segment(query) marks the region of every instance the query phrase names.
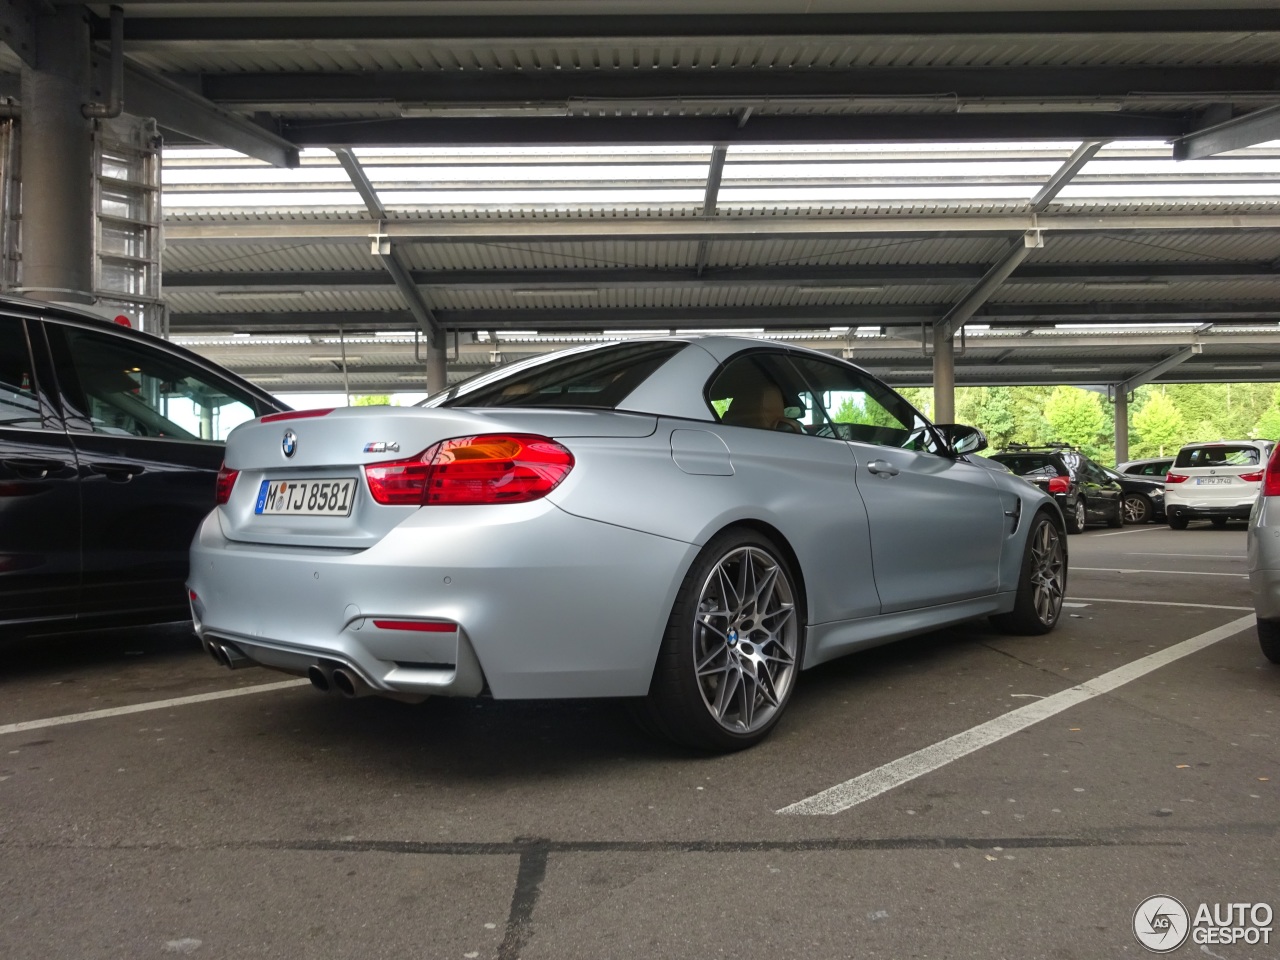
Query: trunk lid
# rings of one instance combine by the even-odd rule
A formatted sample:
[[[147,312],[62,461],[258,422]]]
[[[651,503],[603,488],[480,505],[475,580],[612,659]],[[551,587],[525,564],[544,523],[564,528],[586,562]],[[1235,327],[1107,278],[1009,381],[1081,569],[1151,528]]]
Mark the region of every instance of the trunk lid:
[[[656,427],[656,417],[606,411],[493,408],[349,407],[314,416],[310,411],[279,415],[241,425],[228,437],[225,467],[239,472],[227,503],[217,508],[222,531],[229,539],[252,543],[361,550],[373,545],[402,520],[422,507],[382,505],[372,499],[363,473],[366,465],[411,458],[444,439],[487,434],[534,434],[561,441],[572,451],[573,437],[639,438],[651,435]],[[285,491],[306,498],[317,490],[337,512],[300,515],[273,513],[271,508]],[[502,504],[464,509],[504,509]],[[450,507],[434,506],[426,509],[449,511]]]

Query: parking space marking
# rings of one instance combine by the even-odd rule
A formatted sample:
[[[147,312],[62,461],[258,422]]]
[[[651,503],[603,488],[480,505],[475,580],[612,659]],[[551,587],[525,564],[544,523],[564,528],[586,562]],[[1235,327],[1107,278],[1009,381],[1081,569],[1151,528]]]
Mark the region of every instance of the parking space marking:
[[[1100,568],[1071,566],[1070,571],[1082,571],[1133,574],[1161,574],[1195,576],[1230,577],[1247,578],[1249,574],[1243,574],[1220,572],[1188,571],[1164,570],[1129,568],[1114,568],[1110,567]]]
[[[1111,691],[1157,669],[1252,627],[1256,618],[1250,614],[1134,661],[1091,680],[1007,713],[776,811],[785,815],[829,815],[841,812],[880,795],[1079,704]]]
[[[1228,554],[1202,555],[1192,554],[1170,553],[1140,552],[1130,552],[1122,555],[1129,556],[1153,556],[1206,559],[1224,560],[1228,560],[1236,562],[1244,562],[1247,558],[1240,555]]]
[[[286,689],[310,684],[309,680],[297,679],[190,696],[130,705],[56,717],[0,725],[0,735],[15,733],[44,728],[182,706]]]
[[[1237,611],[1250,611],[1254,608],[1250,606],[1241,606],[1197,603],[1166,601],[1107,598],[1078,598],[1082,600],[1086,599],[1092,602],[1147,605],[1153,605]],[[1064,607],[1069,605],[1064,602]]]
[[[1104,533],[1097,533],[1093,536],[1100,537],[1104,537],[1120,535],[1138,534],[1151,532],[1162,528],[1155,526],[1150,526],[1141,528],[1128,530],[1122,530]]]

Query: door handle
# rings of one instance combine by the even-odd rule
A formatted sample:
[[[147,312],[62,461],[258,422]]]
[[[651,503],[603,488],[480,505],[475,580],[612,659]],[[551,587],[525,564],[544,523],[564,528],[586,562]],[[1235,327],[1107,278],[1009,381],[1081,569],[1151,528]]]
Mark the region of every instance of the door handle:
[[[897,476],[900,472],[897,467],[885,460],[875,460],[868,463],[867,468],[871,473],[880,476],[888,477]]]
[[[145,468],[140,465],[109,463],[89,463],[88,468],[91,473],[103,476],[114,482],[127,482],[135,476],[144,472]]]
[[[3,464],[13,470],[20,478],[30,480],[41,480],[47,478],[50,472],[63,466],[62,462],[54,460],[41,458],[5,458]]]

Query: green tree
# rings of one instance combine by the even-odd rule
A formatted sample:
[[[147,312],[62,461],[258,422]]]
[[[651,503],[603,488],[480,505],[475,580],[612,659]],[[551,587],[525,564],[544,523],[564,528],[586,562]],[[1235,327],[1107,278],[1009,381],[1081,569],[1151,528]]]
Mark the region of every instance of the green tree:
[[[1133,458],[1163,456],[1181,446],[1185,427],[1182,415],[1174,403],[1162,389],[1150,391],[1142,405],[1133,416],[1134,435],[1130,453]]]
[[[1271,405],[1261,414],[1252,431],[1253,436],[1260,439],[1280,440],[1280,388],[1276,388],[1273,393]]]
[[[390,395],[358,395],[353,397],[352,401],[352,405],[357,406],[374,406],[391,405],[391,399]]]
[[[1104,456],[1103,451],[1107,447],[1106,420],[1099,395],[1076,387],[1060,386],[1053,389],[1045,405],[1044,416],[1058,439],[1079,448],[1087,455],[1093,457]]]

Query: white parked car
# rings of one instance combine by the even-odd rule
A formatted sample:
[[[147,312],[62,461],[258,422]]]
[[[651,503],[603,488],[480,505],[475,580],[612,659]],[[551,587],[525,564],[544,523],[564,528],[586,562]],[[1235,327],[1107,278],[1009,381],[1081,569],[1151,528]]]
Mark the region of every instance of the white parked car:
[[[1252,595],[1257,617],[1257,630],[1263,654],[1272,662],[1280,664],[1280,446],[1273,450],[1266,466],[1260,494],[1256,500],[1250,519],[1247,542],[1248,564]]]
[[[1184,530],[1192,519],[1209,519],[1215,527],[1223,527],[1229,519],[1247,520],[1257,497],[1264,474],[1264,467],[1275,443],[1267,440],[1220,440],[1187,444],[1180,449],[1166,478],[1165,493],[1165,511],[1169,526],[1175,530]]]

